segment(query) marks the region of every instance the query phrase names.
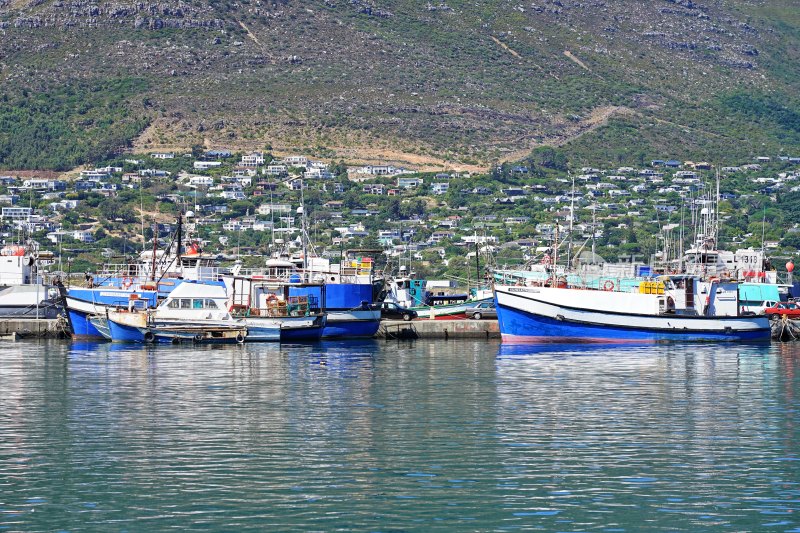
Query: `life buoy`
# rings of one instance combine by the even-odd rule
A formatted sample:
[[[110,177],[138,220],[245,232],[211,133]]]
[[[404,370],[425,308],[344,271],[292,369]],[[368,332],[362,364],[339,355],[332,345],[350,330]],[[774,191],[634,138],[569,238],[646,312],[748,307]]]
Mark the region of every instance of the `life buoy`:
[[[129,277],[124,277],[122,280],[122,287],[126,289],[129,289],[133,284],[133,280]]]
[[[613,281],[609,280],[606,280],[603,286],[603,290],[608,291],[613,291],[615,286]]]

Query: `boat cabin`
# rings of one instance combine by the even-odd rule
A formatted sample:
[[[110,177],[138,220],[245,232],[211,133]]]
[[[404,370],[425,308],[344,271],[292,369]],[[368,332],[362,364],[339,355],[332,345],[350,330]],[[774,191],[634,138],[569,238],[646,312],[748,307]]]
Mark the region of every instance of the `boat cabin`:
[[[667,275],[657,278],[657,285],[655,294],[659,294],[659,307],[662,313],[690,316],[738,316],[740,312],[738,283],[734,281],[723,281],[714,279],[706,281],[700,276],[682,275]],[[647,293],[648,285],[640,284],[640,292]],[[663,292],[659,292],[658,286],[663,284]],[[649,285],[651,295],[653,286]]]

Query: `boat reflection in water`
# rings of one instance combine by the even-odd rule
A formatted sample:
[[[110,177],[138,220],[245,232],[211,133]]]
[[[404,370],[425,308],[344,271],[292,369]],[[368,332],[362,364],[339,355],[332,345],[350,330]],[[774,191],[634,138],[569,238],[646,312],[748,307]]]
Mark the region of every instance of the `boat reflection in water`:
[[[613,344],[577,343],[512,344],[504,343],[498,345],[497,358],[519,358],[539,356],[561,356],[568,357],[621,355],[648,354],[652,352],[649,346],[627,343]]]

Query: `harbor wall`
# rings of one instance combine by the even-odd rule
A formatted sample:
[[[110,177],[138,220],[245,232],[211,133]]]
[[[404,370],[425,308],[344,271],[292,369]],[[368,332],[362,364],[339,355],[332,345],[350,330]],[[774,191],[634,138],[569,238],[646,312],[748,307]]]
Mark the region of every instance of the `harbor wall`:
[[[499,326],[497,320],[427,320],[423,319],[406,322],[399,320],[382,321],[378,334],[379,338],[408,338],[431,339],[495,339],[500,338]]]
[[[26,338],[55,338],[68,336],[69,332],[68,327],[61,319],[10,318],[0,318],[0,336],[7,339]]]

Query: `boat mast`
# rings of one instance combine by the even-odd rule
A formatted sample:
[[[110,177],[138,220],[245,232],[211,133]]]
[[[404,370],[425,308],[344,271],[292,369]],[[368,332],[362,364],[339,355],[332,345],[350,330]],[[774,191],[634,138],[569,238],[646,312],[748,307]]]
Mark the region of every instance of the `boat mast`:
[[[477,239],[476,237],[475,244],[476,269],[476,291],[479,287],[480,283],[480,270],[479,247]]]
[[[308,267],[307,248],[308,248],[307,243],[308,238],[306,224],[306,220],[304,204],[304,181],[301,179],[300,183],[301,187],[300,191],[301,201],[301,205],[299,209],[301,216],[301,239],[303,258],[303,270],[305,275]],[[306,281],[310,281],[310,277],[309,279]]]
[[[595,235],[597,235],[597,206],[596,204],[592,210],[592,264],[597,263],[597,259],[595,259],[594,251]]]
[[[570,210],[569,233],[568,249],[567,252],[567,262],[566,264],[568,270],[571,265],[571,256],[573,244],[573,234],[574,212],[575,181],[575,177],[571,175],[572,179],[571,201]]]
[[[556,269],[558,258],[558,238],[559,224],[556,218],[554,237],[553,257],[552,264],[552,272],[553,282],[557,281],[556,280]]]
[[[152,254],[151,277],[151,281],[155,282],[156,265],[157,243],[158,231],[158,227],[157,223],[153,225],[153,249]]]
[[[179,213],[177,223],[177,239],[176,262],[179,267],[181,263],[181,256],[182,234],[182,214]]]
[[[681,210],[679,242],[678,265],[678,272],[681,273],[683,272],[683,257],[684,249],[683,251],[684,243],[684,212],[685,202],[681,201]]]
[[[719,249],[718,239],[719,237],[719,221],[720,187],[720,171],[717,165],[716,172],[716,194],[714,220],[714,245],[715,249]]]

